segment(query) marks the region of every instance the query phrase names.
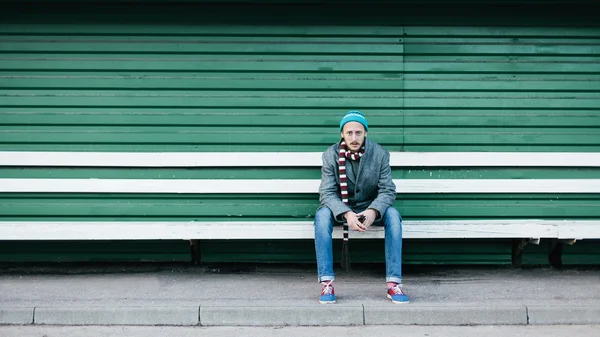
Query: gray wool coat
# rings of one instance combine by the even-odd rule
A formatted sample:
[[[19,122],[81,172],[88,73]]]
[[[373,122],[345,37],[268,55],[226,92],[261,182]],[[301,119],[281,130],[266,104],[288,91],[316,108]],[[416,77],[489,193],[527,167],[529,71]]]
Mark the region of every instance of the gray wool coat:
[[[347,169],[347,180],[354,185],[354,203],[346,206],[341,198],[339,171],[339,143],[334,144],[325,151],[322,156],[322,175],[319,190],[321,207],[325,206],[329,208],[338,221],[343,221],[341,215],[351,210],[358,213],[370,208],[378,211],[376,221],[380,221],[387,208],[391,206],[396,198],[396,186],[392,179],[389,152],[380,145],[367,139],[365,139],[365,152],[360,160],[358,172],[355,173]]]

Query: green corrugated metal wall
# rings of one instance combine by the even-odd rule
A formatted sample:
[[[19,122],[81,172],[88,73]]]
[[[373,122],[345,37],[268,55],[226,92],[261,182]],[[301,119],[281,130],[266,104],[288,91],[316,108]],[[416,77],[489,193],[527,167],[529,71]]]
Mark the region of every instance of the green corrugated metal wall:
[[[240,5],[242,16],[222,6],[91,6],[11,7],[0,16],[0,150],[79,151],[322,151],[339,138],[336,129],[341,114],[350,108],[365,111],[372,129],[368,136],[393,151],[467,151],[600,152],[600,28],[594,15],[566,8],[559,21],[543,11],[524,8],[517,14],[509,8],[472,7],[469,16],[453,6],[426,11],[418,7],[344,6],[336,16],[335,6],[316,9],[306,4],[285,11],[277,6]],[[289,196],[92,194],[0,194],[0,221],[17,220],[228,220],[233,206],[240,218],[290,220],[311,218],[318,204],[316,195]],[[396,204],[405,219],[481,219],[500,218],[599,219],[600,194],[495,194],[413,195],[399,194]],[[188,260],[187,243],[181,242],[1,243],[0,261],[116,259]],[[320,178],[319,169],[173,169],[1,168],[1,178],[159,178],[163,179],[202,178]],[[511,263],[510,240],[462,241],[407,241],[404,250],[406,263]],[[201,243],[203,261],[314,261],[312,241],[211,242]],[[599,169],[490,168],[393,170],[394,179],[543,178],[600,178]],[[382,241],[356,243],[353,261],[382,261]],[[577,252],[585,258],[568,262],[598,263],[598,256]]]

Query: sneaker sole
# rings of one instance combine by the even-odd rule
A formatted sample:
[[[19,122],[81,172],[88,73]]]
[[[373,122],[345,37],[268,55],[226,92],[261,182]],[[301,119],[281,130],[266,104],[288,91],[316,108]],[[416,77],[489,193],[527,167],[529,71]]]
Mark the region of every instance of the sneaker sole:
[[[392,295],[387,294],[388,299],[389,299],[393,302],[391,303],[398,304],[408,304],[409,302],[410,301],[402,302],[398,301],[394,301],[391,296]]]
[[[319,301],[320,304],[334,304],[336,303],[335,299],[334,301]]]

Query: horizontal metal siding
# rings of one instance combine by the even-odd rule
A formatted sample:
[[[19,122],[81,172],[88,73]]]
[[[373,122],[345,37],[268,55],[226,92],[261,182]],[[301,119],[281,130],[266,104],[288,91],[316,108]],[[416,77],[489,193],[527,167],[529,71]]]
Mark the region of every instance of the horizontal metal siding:
[[[566,27],[501,28],[458,26],[343,27],[283,26],[221,26],[95,23],[45,24],[0,24],[0,149],[52,151],[321,151],[338,139],[336,126],[343,111],[358,108],[367,114],[371,127],[370,137],[393,151],[600,151],[600,38],[599,28],[577,29]],[[293,196],[93,195],[1,194],[0,220],[221,220],[246,218],[287,220],[311,218],[317,206],[317,195]],[[598,218],[599,195],[469,195],[400,195],[396,204],[406,219],[552,218]],[[1,168],[2,177],[127,178],[317,178],[318,169],[225,170],[187,169],[111,169]],[[394,178],[599,178],[598,169],[477,169],[455,170],[442,168],[431,170],[394,170]],[[267,253],[258,244],[258,255],[248,255],[253,243],[240,243],[227,258],[221,250],[224,246],[217,242],[204,245],[206,259],[303,260],[300,255],[286,255],[287,243]],[[491,263],[510,263],[509,243],[498,242],[496,253],[484,254],[480,248],[469,249],[445,262],[472,262],[474,254]],[[407,244],[407,262],[440,261],[461,244],[437,242],[431,246],[444,249],[430,256],[412,249]]]
[[[557,28],[539,29],[509,28],[454,28],[406,27],[405,32],[405,79],[404,83],[405,149],[409,151],[445,151],[450,147],[455,150],[510,151],[589,151],[596,152],[600,149],[599,108],[600,99],[600,29],[582,29],[580,34],[575,31],[564,32]]]
[[[375,125],[383,124],[379,132],[381,140],[393,146],[399,142],[395,129],[400,128],[402,121],[396,109],[401,101],[402,44],[394,37],[378,37],[376,27],[363,32],[367,37],[348,36],[336,28],[301,37],[302,29],[263,30],[250,27],[240,27],[216,37],[214,32],[197,32],[195,37],[179,36],[83,36],[5,36],[0,43],[2,77],[5,86],[1,92],[3,120],[12,126],[3,134],[1,149],[49,150],[49,143],[53,150],[138,151],[319,151],[337,139],[335,125],[343,111],[353,108],[368,109]],[[246,35],[255,29],[255,35]]]

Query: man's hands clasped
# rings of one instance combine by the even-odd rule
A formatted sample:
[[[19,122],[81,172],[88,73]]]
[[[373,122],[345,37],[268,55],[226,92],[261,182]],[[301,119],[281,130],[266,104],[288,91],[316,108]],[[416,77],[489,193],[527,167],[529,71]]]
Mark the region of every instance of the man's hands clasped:
[[[356,213],[350,211],[344,214],[344,218],[345,218],[350,228],[357,231],[362,232],[366,231],[368,227],[372,225],[376,218],[377,214],[375,210],[371,209],[368,209],[362,212]]]

